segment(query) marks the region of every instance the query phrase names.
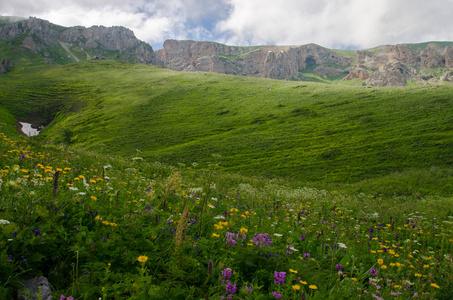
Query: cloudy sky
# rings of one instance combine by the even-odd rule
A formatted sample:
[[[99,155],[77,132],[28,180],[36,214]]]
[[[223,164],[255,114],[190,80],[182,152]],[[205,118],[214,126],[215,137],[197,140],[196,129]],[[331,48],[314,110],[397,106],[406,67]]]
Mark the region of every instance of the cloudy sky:
[[[82,25],[88,27],[94,25],[114,26],[119,25],[132,29],[138,38],[151,44],[155,50],[160,49],[165,39],[186,39],[215,41],[223,44],[244,46],[255,45],[300,45],[310,43],[315,43],[328,48],[345,49],[363,49],[385,44],[412,43],[431,41],[453,41],[453,19],[451,15],[453,8],[453,0],[133,0],[2,0],[0,7],[0,15],[29,17],[33,16],[51,21],[53,23],[65,26]]]

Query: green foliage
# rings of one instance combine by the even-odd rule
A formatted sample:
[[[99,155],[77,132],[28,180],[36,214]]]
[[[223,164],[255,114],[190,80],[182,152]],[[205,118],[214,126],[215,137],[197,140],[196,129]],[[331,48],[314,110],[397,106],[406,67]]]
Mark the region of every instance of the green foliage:
[[[395,292],[405,298],[414,293],[430,293],[431,298],[448,299],[451,279],[452,220],[451,198],[421,194],[416,197],[384,194],[371,195],[352,188],[346,192],[322,190],[306,186],[291,187],[289,182],[224,174],[215,167],[224,159],[218,155],[212,156],[213,162],[209,167],[179,164],[179,168],[147,163],[137,156],[133,160],[70,148],[43,144],[37,139],[12,138],[0,132],[0,257],[0,296],[9,299],[21,286],[19,278],[29,278],[40,275],[47,277],[56,291],[54,296],[65,295],[80,299],[180,299],[218,298],[229,294],[242,299],[270,299],[275,292],[287,299],[300,299],[303,292],[306,299],[335,299],[364,296],[366,291],[388,298]],[[452,171],[433,168],[426,175],[414,171],[403,175],[410,178],[411,186],[397,180],[398,173],[381,180],[414,188],[415,183],[428,187],[430,178],[446,178],[439,186],[451,183]],[[282,284],[275,282],[275,272],[287,272]],[[378,268],[379,276],[370,275],[370,268]]]
[[[105,61],[89,61],[61,67],[41,65],[17,70],[0,77],[0,97],[4,106],[18,118],[35,119],[48,127],[40,138],[62,143],[63,130],[69,129],[73,134],[70,141],[78,147],[131,158],[138,155],[146,160],[175,165],[196,163],[206,166],[212,161],[211,153],[217,153],[223,157],[219,169],[250,175],[310,182],[317,186],[335,185],[346,183],[376,194],[382,193],[383,186],[392,187],[385,193],[408,194],[436,194],[449,195],[453,190],[448,186],[441,189],[428,185],[422,189],[420,184],[414,188],[398,187],[397,191],[389,184],[381,185],[385,177],[410,172],[422,173],[432,168],[450,170],[453,163],[450,149],[453,145],[453,87],[448,85],[387,88],[356,87],[282,81],[201,73],[179,73],[151,66]],[[430,173],[434,181],[448,179],[447,173]]]

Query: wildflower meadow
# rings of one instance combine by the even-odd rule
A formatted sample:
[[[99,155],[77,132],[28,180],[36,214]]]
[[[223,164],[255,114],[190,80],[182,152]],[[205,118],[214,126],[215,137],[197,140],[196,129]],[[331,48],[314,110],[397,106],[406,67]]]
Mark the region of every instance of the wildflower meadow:
[[[0,132],[0,270],[0,299],[10,299],[21,286],[21,279],[42,275],[48,278],[54,290],[54,299],[344,299],[349,298],[372,299],[451,299],[453,291],[453,216],[451,198],[403,199],[399,198],[379,199],[361,194],[347,194],[310,188],[291,188],[268,181],[257,181],[249,178],[229,176],[216,171],[215,166],[181,165],[177,168],[143,162],[139,159],[127,160],[38,143],[22,138],[11,138]]]

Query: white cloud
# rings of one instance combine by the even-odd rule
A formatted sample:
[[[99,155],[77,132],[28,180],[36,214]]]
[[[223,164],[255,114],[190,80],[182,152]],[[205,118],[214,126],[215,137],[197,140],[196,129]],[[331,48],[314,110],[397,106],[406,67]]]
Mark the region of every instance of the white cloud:
[[[82,25],[88,27],[94,25],[114,26],[119,25],[132,29],[138,38],[146,41],[155,47],[162,44],[166,39],[185,39],[210,40],[233,45],[257,45],[268,44],[291,45],[315,43],[332,48],[344,48],[348,47],[367,48],[383,44],[392,44],[408,42],[422,42],[434,40],[453,40],[453,18],[449,15],[453,0],[319,0],[215,0],[137,0],[133,1],[115,0],[8,0],[0,6],[0,15],[35,16],[63,26]]]
[[[453,24],[453,20],[449,14],[449,7],[453,4],[453,0],[433,0],[429,1],[413,0],[409,1],[399,0],[283,0],[278,1],[264,0],[230,0],[233,9],[228,19],[219,22],[216,29],[225,34],[222,41],[228,44],[239,44],[243,45],[254,44],[296,44],[317,43],[327,47],[343,47],[354,46],[364,48],[376,46],[382,44],[410,42],[423,42],[427,39],[434,40],[453,40],[453,33],[449,29]]]

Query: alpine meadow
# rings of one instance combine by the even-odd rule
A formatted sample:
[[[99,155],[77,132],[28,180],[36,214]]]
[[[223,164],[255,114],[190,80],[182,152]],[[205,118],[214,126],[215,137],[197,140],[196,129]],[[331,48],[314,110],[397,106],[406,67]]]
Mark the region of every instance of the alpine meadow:
[[[2,54],[15,62],[10,71],[0,75],[0,299],[117,299],[453,299],[453,86],[450,81],[394,87],[374,87],[353,81],[329,83],[261,78],[202,72],[179,72],[153,65],[107,59],[82,59],[78,62],[45,63],[30,51],[19,52],[12,41],[0,43]],[[21,134],[18,121],[44,126],[39,135],[28,137]],[[47,298],[43,288],[26,290],[29,280],[48,279]]]

